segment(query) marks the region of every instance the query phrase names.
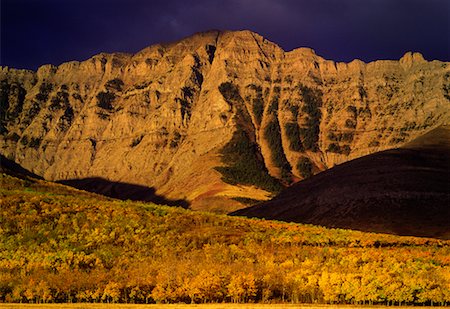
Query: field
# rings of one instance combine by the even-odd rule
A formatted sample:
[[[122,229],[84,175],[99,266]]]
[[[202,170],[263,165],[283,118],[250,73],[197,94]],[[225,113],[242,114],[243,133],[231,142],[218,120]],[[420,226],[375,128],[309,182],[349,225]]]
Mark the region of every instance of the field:
[[[70,303],[174,303],[338,303],[343,304],[432,305],[450,303],[450,242],[444,240],[377,234],[307,225],[217,215],[146,203],[114,200],[51,183],[29,179],[20,179],[3,174],[0,178],[0,302],[29,303],[43,302]],[[209,308],[233,308],[233,305],[211,305]],[[65,305],[47,305],[51,308],[61,308]],[[92,309],[103,305],[85,305]],[[72,308],[80,305],[66,305]]]

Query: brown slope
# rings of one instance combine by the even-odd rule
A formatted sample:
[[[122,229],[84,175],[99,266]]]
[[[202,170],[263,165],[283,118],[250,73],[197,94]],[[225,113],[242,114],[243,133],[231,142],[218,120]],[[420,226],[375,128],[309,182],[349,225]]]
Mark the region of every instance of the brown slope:
[[[330,169],[292,186],[270,201],[232,213],[236,215],[314,224],[326,226],[396,234],[445,238],[450,239],[450,127],[439,127],[401,148],[384,151],[353,160]]]

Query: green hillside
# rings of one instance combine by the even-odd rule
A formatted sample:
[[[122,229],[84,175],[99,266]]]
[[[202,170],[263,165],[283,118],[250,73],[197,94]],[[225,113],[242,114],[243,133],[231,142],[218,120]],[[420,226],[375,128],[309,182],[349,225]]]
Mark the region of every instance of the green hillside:
[[[0,301],[13,302],[158,302],[310,302],[327,303],[444,304],[450,302],[450,242],[442,240],[375,234],[305,225],[250,219],[190,211],[179,208],[115,200],[30,178],[20,179],[2,173],[0,181]]]

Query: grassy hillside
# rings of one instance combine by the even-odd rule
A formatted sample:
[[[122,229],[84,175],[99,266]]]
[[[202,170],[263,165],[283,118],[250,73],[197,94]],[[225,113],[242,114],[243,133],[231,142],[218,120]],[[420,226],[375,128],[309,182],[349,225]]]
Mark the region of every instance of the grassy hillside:
[[[439,240],[374,234],[304,225],[223,216],[149,204],[114,200],[38,180],[15,178],[2,173],[0,180],[0,301],[15,302],[134,302],[142,303],[207,302],[281,302],[433,304],[450,302],[450,242]]]

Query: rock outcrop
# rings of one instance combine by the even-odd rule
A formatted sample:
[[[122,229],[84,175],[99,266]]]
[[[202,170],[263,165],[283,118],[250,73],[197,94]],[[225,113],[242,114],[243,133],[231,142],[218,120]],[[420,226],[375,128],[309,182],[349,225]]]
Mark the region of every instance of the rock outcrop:
[[[398,61],[387,61],[339,63],[321,58],[310,49],[300,48],[286,53],[277,45],[250,31],[226,32],[211,31],[194,35],[176,43],[151,46],[135,54],[100,54],[82,62],[69,62],[58,66],[44,65],[36,72],[0,67],[1,134],[0,153],[36,174],[53,181],[99,177],[103,179],[155,188],[157,194],[173,200],[184,199],[195,209],[206,209],[226,212],[243,207],[248,200],[267,200],[280,182],[286,185],[354,158],[402,145],[436,127],[449,122],[450,69],[448,63],[424,60],[420,54],[408,53]]]

